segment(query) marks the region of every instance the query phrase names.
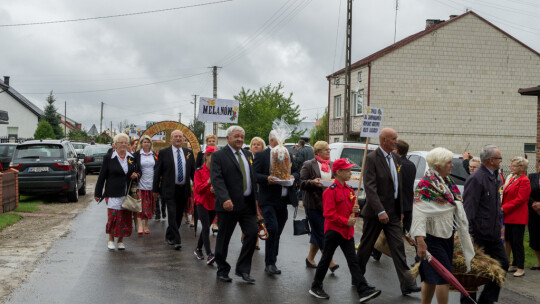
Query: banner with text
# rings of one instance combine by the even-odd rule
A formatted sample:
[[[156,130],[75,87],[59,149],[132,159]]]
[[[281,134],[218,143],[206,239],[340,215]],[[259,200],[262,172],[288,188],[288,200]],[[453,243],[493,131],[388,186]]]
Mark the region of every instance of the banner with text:
[[[382,108],[366,107],[363,119],[361,134],[361,137],[378,137],[382,126],[383,110]]]
[[[201,97],[199,103],[199,109],[198,120],[204,122],[232,123],[238,123],[239,105],[239,101],[235,100],[231,100]]]

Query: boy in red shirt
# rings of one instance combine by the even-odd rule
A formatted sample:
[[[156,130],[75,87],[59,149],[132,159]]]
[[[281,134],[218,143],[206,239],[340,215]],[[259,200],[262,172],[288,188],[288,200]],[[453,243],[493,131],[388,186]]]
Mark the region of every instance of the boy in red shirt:
[[[381,291],[369,286],[366,280],[360,270],[355,252],[354,233],[354,227],[356,220],[356,214],[359,210],[354,190],[347,186],[346,181],[350,180],[351,176],[351,168],[356,165],[350,163],[347,159],[339,159],[334,162],[332,167],[335,177],[335,182],[323,192],[323,215],[325,219],[324,229],[325,233],[325,237],[324,242],[325,246],[323,254],[318,264],[313,283],[309,293],[318,298],[323,298],[328,299],[329,297],[323,289],[323,281],[326,275],[331,260],[337,247],[341,247],[348,264],[354,282],[358,282],[357,289],[360,298],[358,302],[363,303],[380,295]]]

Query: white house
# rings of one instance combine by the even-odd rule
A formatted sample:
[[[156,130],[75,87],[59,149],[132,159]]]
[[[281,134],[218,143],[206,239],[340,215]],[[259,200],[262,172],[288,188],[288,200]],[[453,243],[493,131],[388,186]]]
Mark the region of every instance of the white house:
[[[9,119],[7,124],[0,124],[0,141],[12,141],[29,138],[33,138],[36,129],[38,124],[39,118],[43,115],[43,111],[10,86],[9,76],[4,76],[4,81],[0,80],[0,110],[7,112]]]

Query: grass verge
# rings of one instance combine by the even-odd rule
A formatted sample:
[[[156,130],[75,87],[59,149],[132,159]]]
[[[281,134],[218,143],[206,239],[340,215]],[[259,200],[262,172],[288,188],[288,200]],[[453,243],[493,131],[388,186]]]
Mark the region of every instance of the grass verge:
[[[19,220],[23,217],[19,215],[14,213],[5,213],[1,215],[0,216],[0,230],[1,230],[6,227],[13,224]]]
[[[37,198],[33,196],[20,195],[19,200],[19,204],[15,211],[20,212],[34,212],[38,210],[38,206],[42,204],[44,202],[40,200],[35,199]]]

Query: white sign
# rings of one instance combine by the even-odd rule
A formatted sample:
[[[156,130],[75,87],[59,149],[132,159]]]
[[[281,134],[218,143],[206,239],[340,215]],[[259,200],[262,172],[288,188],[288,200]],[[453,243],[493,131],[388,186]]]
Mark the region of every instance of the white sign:
[[[361,134],[361,137],[378,137],[381,129],[382,123],[383,113],[383,109],[381,108],[366,107],[363,119]]]
[[[239,101],[235,100],[231,100],[201,97],[199,103],[199,109],[198,120],[204,122],[234,123],[238,122],[239,105]]]

